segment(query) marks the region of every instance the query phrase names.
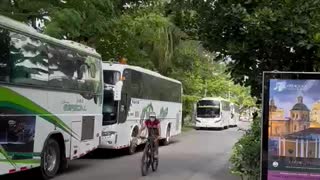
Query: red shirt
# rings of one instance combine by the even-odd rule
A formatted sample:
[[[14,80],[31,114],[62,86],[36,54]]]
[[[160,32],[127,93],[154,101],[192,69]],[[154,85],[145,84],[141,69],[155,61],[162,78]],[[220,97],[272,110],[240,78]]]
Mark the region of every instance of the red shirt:
[[[145,126],[148,128],[158,128],[158,127],[160,123],[161,122],[157,119],[153,121],[149,120],[146,120],[145,122]]]
[[[153,136],[157,135],[157,136],[159,135],[158,128],[160,125],[160,121],[157,119],[153,121],[149,120],[147,120],[145,121],[145,125],[148,129],[148,132],[149,136]]]

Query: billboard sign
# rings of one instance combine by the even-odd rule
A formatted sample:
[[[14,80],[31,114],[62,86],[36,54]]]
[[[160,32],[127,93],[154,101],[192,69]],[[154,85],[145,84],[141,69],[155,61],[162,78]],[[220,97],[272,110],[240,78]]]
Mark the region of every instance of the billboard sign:
[[[262,148],[262,167],[261,180],[309,180],[320,179],[320,73],[274,72],[264,72],[263,81],[263,113]]]

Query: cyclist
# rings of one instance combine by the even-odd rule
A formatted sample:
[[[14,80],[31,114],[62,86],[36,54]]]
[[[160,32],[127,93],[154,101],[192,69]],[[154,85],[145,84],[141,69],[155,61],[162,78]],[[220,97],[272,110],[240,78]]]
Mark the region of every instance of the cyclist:
[[[141,133],[141,132],[147,128],[148,130],[148,137],[150,137],[154,138],[155,157],[156,158],[158,158],[158,150],[160,135],[161,130],[160,127],[160,119],[159,121],[156,117],[156,114],[153,112],[152,111],[149,115],[149,119],[145,121],[141,128],[139,132],[139,137]]]

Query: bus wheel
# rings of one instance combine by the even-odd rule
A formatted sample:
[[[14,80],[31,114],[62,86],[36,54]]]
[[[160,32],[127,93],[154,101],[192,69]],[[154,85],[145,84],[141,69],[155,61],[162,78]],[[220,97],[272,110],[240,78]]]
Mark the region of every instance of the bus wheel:
[[[135,137],[132,137],[130,141],[130,145],[128,149],[128,153],[129,155],[133,155],[136,151],[137,145],[137,141],[136,143]]]
[[[130,143],[128,150],[128,154],[131,155],[135,153],[136,151],[136,150],[138,143],[138,138],[137,138],[139,130],[136,126],[133,131],[131,136]]]
[[[163,142],[164,145],[169,145],[170,143],[170,124],[167,128],[166,135],[166,137]]]
[[[59,144],[55,139],[50,138],[46,143],[42,153],[41,160],[41,169],[42,175],[44,179],[50,179],[54,177],[57,173],[59,169],[61,157],[60,158],[61,154]]]

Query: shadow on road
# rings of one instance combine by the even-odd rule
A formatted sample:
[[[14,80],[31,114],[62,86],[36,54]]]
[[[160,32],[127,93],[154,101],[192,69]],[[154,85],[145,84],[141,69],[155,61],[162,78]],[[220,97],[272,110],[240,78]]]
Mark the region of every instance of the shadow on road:
[[[94,151],[81,158],[82,159],[113,159],[121,157],[127,155],[127,150],[125,149],[116,150],[102,149],[98,149]]]
[[[31,178],[35,179],[40,180],[41,178],[39,174],[40,174],[40,169],[38,168],[37,168],[30,170],[26,171],[13,174],[1,176],[0,177],[1,180],[14,180],[18,179],[16,180],[23,179],[33,179]]]
[[[128,153],[128,149],[110,150],[112,149],[98,149],[94,151],[81,158],[82,159],[114,159],[123,157],[129,155]],[[144,147],[144,144],[137,147],[136,153],[141,152],[142,152],[145,146]],[[179,142],[179,140],[175,139],[174,140],[173,139],[169,145],[173,145]],[[161,146],[158,148],[167,147],[165,146]]]
[[[200,131],[222,131],[227,129],[217,128],[198,128],[195,130]]]

